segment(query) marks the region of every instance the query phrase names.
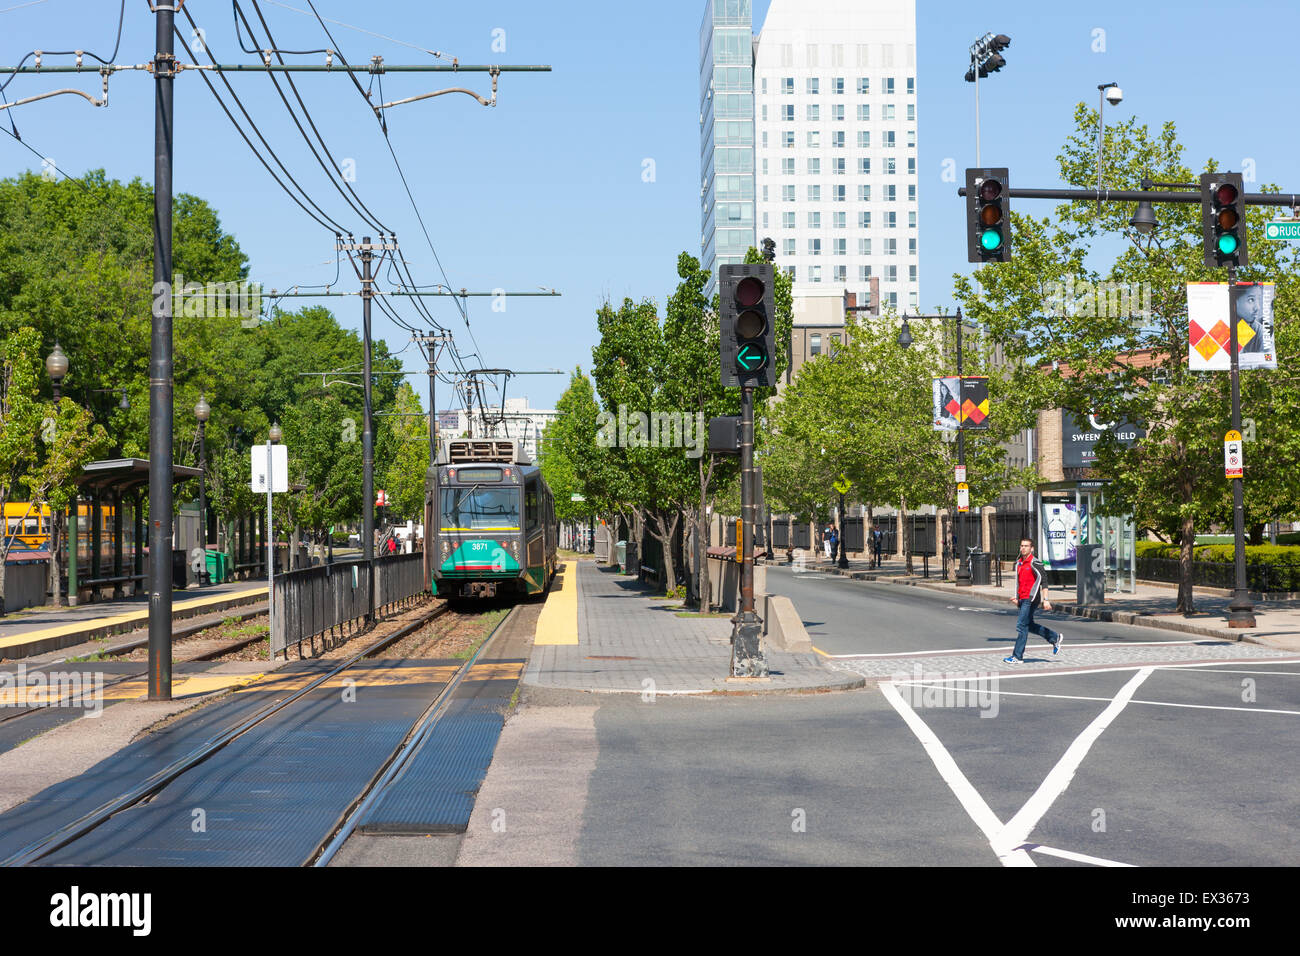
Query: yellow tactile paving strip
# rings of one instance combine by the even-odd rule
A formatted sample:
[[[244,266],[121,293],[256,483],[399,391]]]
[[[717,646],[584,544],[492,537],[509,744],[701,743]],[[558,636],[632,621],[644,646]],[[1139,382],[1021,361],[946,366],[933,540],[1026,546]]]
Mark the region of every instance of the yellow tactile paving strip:
[[[110,628],[133,623],[144,623],[148,621],[148,608],[124,614],[70,623],[27,632],[7,638],[0,638],[0,648],[16,647],[43,640],[104,628]],[[196,610],[200,611],[205,608],[252,596],[266,595],[267,587],[254,588],[173,603],[173,612]]]
[[[578,645],[578,633],[577,566],[572,562],[564,562],[557,572],[543,608],[537,621],[534,645]]]

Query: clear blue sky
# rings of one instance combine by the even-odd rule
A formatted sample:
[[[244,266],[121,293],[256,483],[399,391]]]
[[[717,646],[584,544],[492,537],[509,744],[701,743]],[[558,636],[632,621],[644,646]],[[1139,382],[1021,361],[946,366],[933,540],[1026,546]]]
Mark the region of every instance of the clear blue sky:
[[[563,298],[509,300],[505,312],[493,312],[486,299],[470,300],[469,318],[485,366],[533,369],[589,367],[596,309],[604,298],[665,298],[674,286],[676,255],[699,250],[697,56],[703,0],[657,4],[488,2],[450,5],[408,0],[368,4],[315,0],[321,14],[473,63],[550,64],[550,74],[504,74],[494,110],[457,93],[389,110],[390,134],[452,287],[474,290],[556,288]],[[1211,2],[1121,4],[1111,7],[1015,2],[987,4],[918,0],[919,248],[923,307],[951,306],[951,275],[965,270],[964,203],[941,177],[945,159],[974,166],[973,88],[962,81],[969,43],[988,30],[1012,36],[1007,67],[981,86],[983,163],[1010,166],[1015,185],[1058,185],[1055,158],[1078,102],[1097,103],[1097,83],[1118,81],[1126,99],[1108,118],[1175,122],[1193,168],[1212,155],[1230,169],[1254,158],[1258,180],[1300,191],[1300,132],[1293,120],[1298,81],[1285,41],[1298,33],[1300,9],[1282,1],[1251,4],[1248,18]],[[250,258],[254,278],[277,288],[330,281],[335,275],[332,237],[285,197],[235,134],[199,77],[190,72],[177,81],[175,189],[209,200]],[[101,166],[115,179],[152,178],[153,83],[145,72],[115,75],[107,109],[68,95],[10,110],[24,140],[74,176]],[[336,157],[354,160],[359,196],[397,232],[418,282],[443,281],[372,115],[345,76],[298,76],[298,86]],[[32,48],[112,51],[119,0],[0,0],[0,65],[11,65]],[[230,80],[274,147],[317,201],[359,235],[363,230],[315,163],[265,75],[240,75]],[[223,0],[192,0],[187,5],[220,62],[247,60],[235,41],[231,5]],[[330,23],[344,54],[355,63],[378,53],[391,63],[435,62],[427,53]],[[282,48],[301,49],[328,45],[314,19],[264,0],[262,8]],[[143,63],[151,57],[155,25],[143,2],[129,0],[117,63]],[[390,100],[452,85],[489,90],[486,74],[387,76],[383,93]],[[6,91],[11,100],[68,84],[98,94],[98,76],[18,76]],[[568,376],[530,377],[512,381],[509,393],[552,408]],[[1241,59],[1235,71],[1206,67],[1212,40],[1237,30]],[[0,136],[0,176],[40,166],[30,152]],[[452,303],[432,299],[433,314],[456,333],[463,352],[474,348]],[[408,334],[377,313],[375,333],[400,350]],[[342,322],[359,328],[361,304],[355,299],[330,300]],[[1017,208],[1047,215],[1052,204],[1022,202]],[[644,159],[655,160],[655,181],[642,181]],[[413,346],[403,353],[412,371],[423,367]],[[760,28],[768,3],[755,2],[755,28]],[[1096,29],[1105,30],[1105,52],[1094,52]],[[504,37],[505,52],[493,52],[494,37]]]

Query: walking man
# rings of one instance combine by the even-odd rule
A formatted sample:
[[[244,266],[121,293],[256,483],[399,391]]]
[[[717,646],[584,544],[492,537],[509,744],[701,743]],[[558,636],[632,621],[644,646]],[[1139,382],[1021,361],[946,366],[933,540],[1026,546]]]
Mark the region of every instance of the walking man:
[[[1028,634],[1032,632],[1042,637],[1053,646],[1053,655],[1058,654],[1063,643],[1063,634],[1051,630],[1045,626],[1034,622],[1034,609],[1041,604],[1044,610],[1051,611],[1051,603],[1045,599],[1043,592],[1042,564],[1035,558],[1033,541],[1028,538],[1021,538],[1019,548],[1019,557],[1015,566],[1016,596],[1012,599],[1019,607],[1016,643],[1012,654],[1003,659],[1003,663],[1012,664],[1023,663]]]

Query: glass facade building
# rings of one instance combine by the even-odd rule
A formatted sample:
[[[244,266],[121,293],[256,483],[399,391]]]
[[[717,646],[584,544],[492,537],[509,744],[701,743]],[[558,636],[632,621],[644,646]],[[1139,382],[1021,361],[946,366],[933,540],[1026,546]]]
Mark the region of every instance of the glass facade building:
[[[711,296],[716,286],[719,265],[742,262],[748,248],[755,245],[755,160],[752,9],[751,0],[708,0],[700,32],[699,78],[700,82],[701,206],[701,265],[713,274],[705,293]]]

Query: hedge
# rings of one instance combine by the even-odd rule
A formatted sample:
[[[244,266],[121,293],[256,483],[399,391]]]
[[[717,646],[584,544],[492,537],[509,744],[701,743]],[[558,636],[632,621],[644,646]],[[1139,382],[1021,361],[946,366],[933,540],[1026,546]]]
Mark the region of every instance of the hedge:
[[[1300,568],[1300,545],[1246,545],[1245,552],[1247,564],[1262,564]],[[1181,559],[1181,547],[1177,544],[1167,544],[1156,541],[1137,541],[1136,546],[1136,558]],[[1232,563],[1236,560],[1234,546],[1228,544],[1194,546],[1192,553],[1194,561]]]

